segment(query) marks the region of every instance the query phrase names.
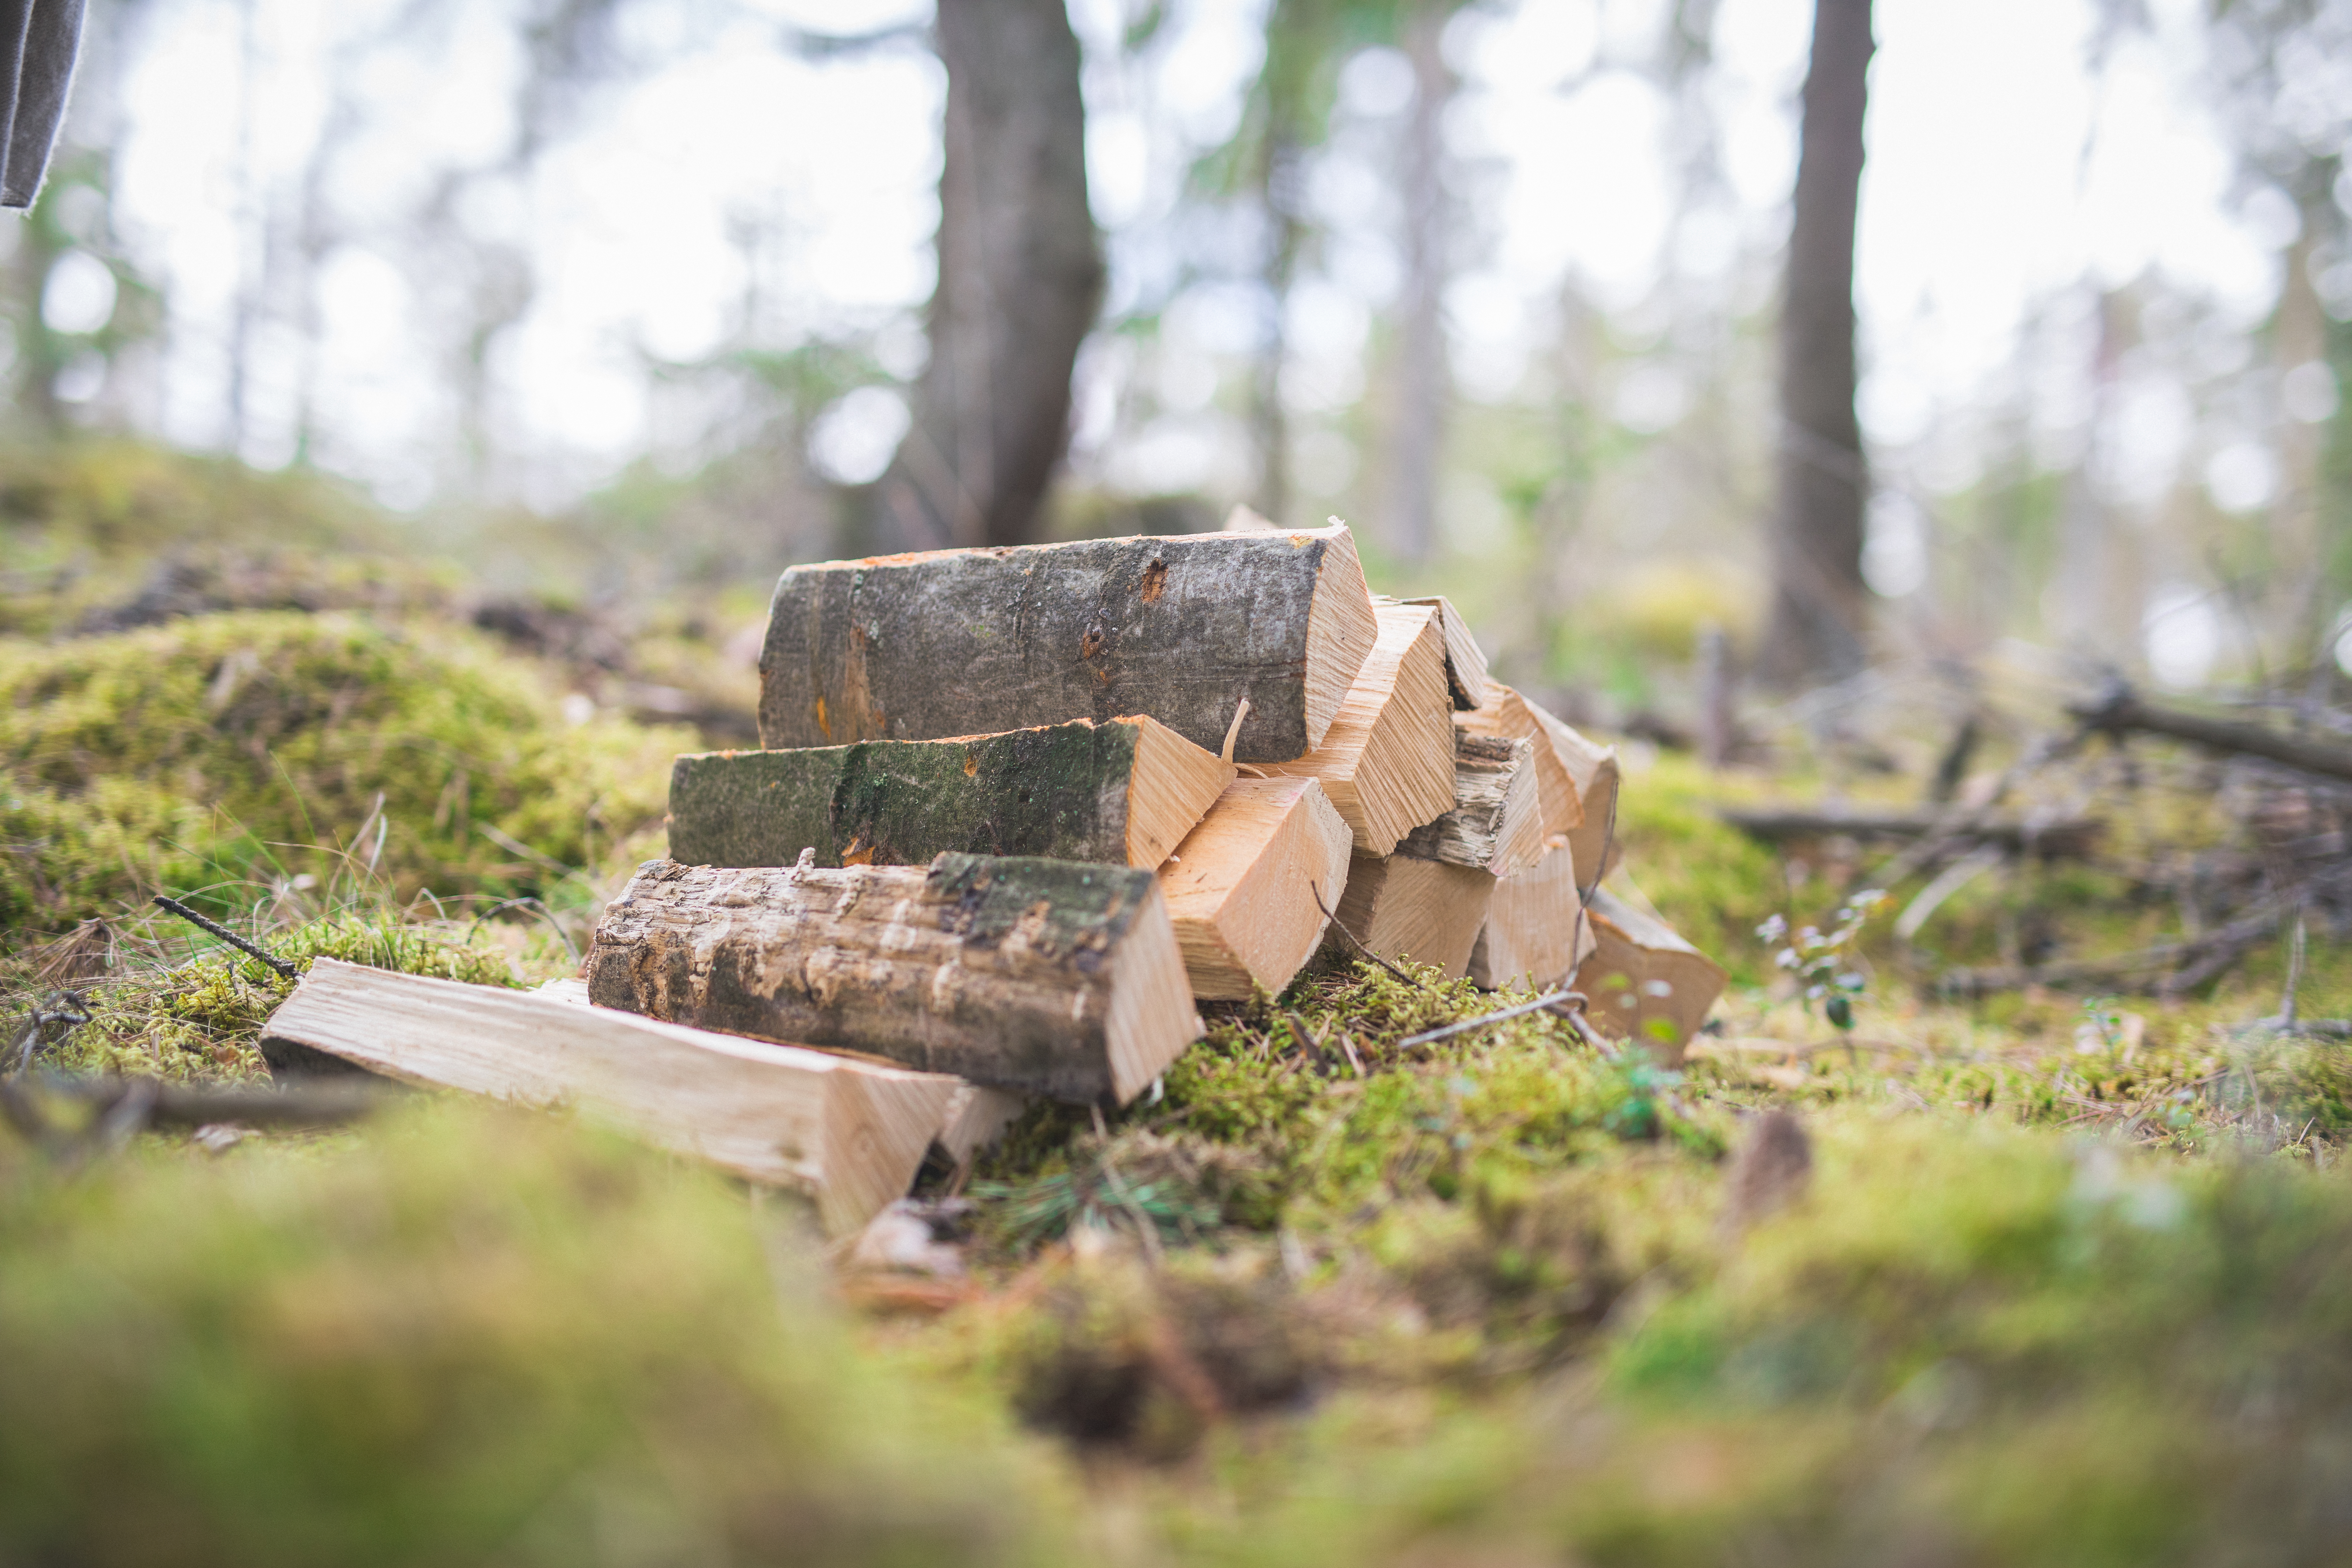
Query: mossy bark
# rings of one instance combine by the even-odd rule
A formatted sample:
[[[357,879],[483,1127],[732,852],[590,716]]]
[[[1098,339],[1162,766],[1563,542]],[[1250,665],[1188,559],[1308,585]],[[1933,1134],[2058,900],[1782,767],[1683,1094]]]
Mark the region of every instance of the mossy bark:
[[[1264,533],[1109,539],[1020,549],[961,551],[794,566],[780,579],[761,660],[761,737],[767,747],[810,747],[872,739],[929,739],[1131,714],[1148,714],[1206,750],[1218,751],[1241,700],[1251,703],[1233,755],[1237,762],[1286,763],[1306,754],[1321,737],[1310,733],[1307,707],[1308,632],[1318,574],[1336,543],[1323,533]]]
[[[1115,964],[1123,944],[1139,936],[1175,945],[1150,870],[1035,858],[947,854],[928,868],[729,868],[649,861],[600,921],[587,967],[591,1000],[670,1021],[781,1042],[858,1049],[927,1070],[951,1072],[985,1085],[1086,1103],[1112,1094],[1109,1052]]]
[[[814,848],[817,866],[926,864],[943,851],[1124,864],[1127,859],[1128,795],[1138,739],[1133,725],[1087,721],[945,742],[880,742],[798,750],[690,754],[676,759],[670,790],[670,858],[691,866],[767,867],[793,865],[803,847]]]

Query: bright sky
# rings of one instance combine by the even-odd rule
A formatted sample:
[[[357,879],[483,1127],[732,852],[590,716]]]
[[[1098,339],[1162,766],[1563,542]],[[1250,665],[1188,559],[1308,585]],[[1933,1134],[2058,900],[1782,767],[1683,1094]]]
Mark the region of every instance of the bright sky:
[[[848,31],[922,16],[922,0],[687,0],[636,9],[646,42],[673,62],[650,79],[604,93],[525,184],[478,184],[455,216],[467,236],[527,255],[537,293],[488,360],[498,440],[521,455],[530,499],[558,503],[644,450],[686,442],[696,423],[651,397],[645,356],[688,361],[718,348],[745,320],[778,347],[839,321],[905,321],[929,291],[940,68],[912,47],[810,64],[775,47],[781,25]],[[280,194],[293,192],[341,93],[356,110],[330,189],[350,243],[325,260],[318,361],[282,326],[257,338],[247,455],[267,464],[291,456],[299,386],[313,384],[321,459],[412,505],[448,482],[457,378],[417,323],[438,291],[486,285],[401,227],[437,166],[496,164],[510,140],[516,50],[490,0],[452,6],[448,29],[426,47],[368,47],[402,0],[251,0],[258,61],[249,121],[239,117],[239,0],[167,0],[150,10],[124,82],[119,222],[171,309],[149,416],[168,436],[199,447],[225,440],[229,338],[240,281],[259,268],[242,150]],[[1862,404],[1874,439],[1930,451],[2009,363],[2028,310],[2084,275],[2118,283],[2153,266],[2242,324],[2263,317],[2278,289],[2278,213],[2232,197],[2227,160],[2188,91],[2190,0],[2159,0],[2158,37],[2124,47],[2101,81],[2084,71],[2092,0],[1880,0],[1858,279],[1869,374]],[[1504,0],[1458,22],[1448,47],[1467,83],[1448,136],[1496,182],[1474,216],[1490,242],[1450,297],[1464,389],[1497,398],[1516,385],[1566,280],[1637,322],[1661,278],[1729,287],[1742,258],[1769,255],[1785,226],[1809,0],[1724,0],[1709,106],[1721,123],[1727,201],[1673,227],[1666,102],[1622,62],[1654,35],[1664,0]],[[1184,159],[1230,132],[1258,57],[1263,0],[1188,0],[1148,70],[1109,62],[1118,0],[1071,0],[1089,55],[1090,170],[1097,211],[1113,233],[1114,306],[1162,289],[1180,247],[1216,246],[1169,227]],[[1357,148],[1403,104],[1396,59],[1373,54],[1347,71],[1340,143],[1312,178],[1310,197],[1335,231],[1327,268],[1293,301],[1294,397],[1307,413],[1345,404],[1361,388],[1360,351],[1397,279],[1385,179]],[[1215,384],[1200,356],[1245,348],[1255,306],[1234,288],[1197,287],[1169,312],[1162,405],[1204,408]],[[1229,479],[1209,426],[1173,423],[1105,464],[1140,486]],[[832,422],[836,467],[879,467],[894,415],[886,397]],[[2138,473],[2202,458],[2184,418],[2134,425]],[[1080,389],[1082,438],[1101,438],[1122,361],[1115,344],[1089,356]],[[1620,416],[1654,428],[1681,406],[1671,373],[1627,380]],[[2053,426],[2081,423],[2087,339],[2040,399]]]

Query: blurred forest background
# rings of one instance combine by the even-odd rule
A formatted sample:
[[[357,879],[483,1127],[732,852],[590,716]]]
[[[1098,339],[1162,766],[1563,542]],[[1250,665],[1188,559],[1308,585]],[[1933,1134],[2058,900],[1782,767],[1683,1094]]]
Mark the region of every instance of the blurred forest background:
[[[53,177],[29,223],[0,225],[0,341],[20,519],[56,504],[40,454],[103,436],[326,476],[392,552],[460,560],[492,592],[476,619],[522,637],[636,639],[658,603],[750,675],[749,627],[782,564],[894,543],[889,477],[921,458],[941,183],[949,53],[923,0],[92,0],[83,70]],[[1813,462],[1778,413],[1776,345],[1813,5],[1790,0],[1072,0],[1087,205],[1051,290],[1099,310],[1034,328],[1075,342],[1066,455],[1041,504],[989,522],[1016,537],[1213,528],[1237,500],[1286,524],[1344,516],[1367,540],[1377,587],[1445,591],[1467,607],[1502,671],[1590,722],[1688,730],[1703,649],[1753,668],[1764,622],[1775,461]],[[2106,668],[2176,689],[2334,678],[2352,662],[2352,6],[2323,0],[1881,0],[1855,250],[1863,467],[1835,479],[1864,495],[1871,647],[1884,667],[2028,668],[2078,683]],[[741,699],[647,667],[583,700],[709,720]],[[18,569],[70,574],[88,538],[43,554],[21,532]],[[139,467],[115,445],[107,487]]]

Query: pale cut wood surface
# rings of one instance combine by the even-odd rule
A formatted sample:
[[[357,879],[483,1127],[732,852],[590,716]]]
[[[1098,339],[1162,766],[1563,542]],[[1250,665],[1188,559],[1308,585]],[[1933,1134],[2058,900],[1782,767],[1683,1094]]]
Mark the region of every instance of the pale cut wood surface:
[[[1614,831],[1620,770],[1616,748],[1598,745],[1536,703],[1528,704],[1578,791],[1581,822],[1569,833],[1584,887],[1593,887],[1611,873],[1622,855]]]
[[[1579,985],[1591,999],[1587,1016],[1608,1035],[1637,1039],[1667,1065],[1678,1065],[1724,987],[1727,976],[1724,969],[1656,918],[1638,909],[1605,887],[1594,891],[1590,913],[1598,945],[1578,973]]]
[[[1446,647],[1449,686],[1456,710],[1470,710],[1483,707],[1487,700],[1489,679],[1486,658],[1459,610],[1443,596],[1406,597],[1401,603],[1434,607],[1438,611],[1440,626]]]
[[[1340,524],[1318,530],[1127,538],[1000,549],[950,551],[797,566],[782,574],[761,657],[761,739],[767,748],[814,747],[870,740],[922,740],[1137,714],[1153,717],[1200,747],[1215,752],[1241,700],[1251,703],[1234,755],[1244,763],[1292,761],[1318,746],[1377,635],[1371,603],[1350,533]]]
[[[1581,918],[1578,872],[1571,847],[1563,837],[1554,838],[1536,864],[1498,881],[1469,964],[1470,978],[1489,989],[1514,984],[1543,991],[1564,983],[1594,944],[1591,921]]]
[[[586,966],[592,998],[600,1005],[755,1037],[855,1049],[992,1087],[1081,1102],[1131,1100],[1201,1031],[1165,902],[1150,871],[1037,858],[940,855],[930,867],[713,868],[648,861],[601,919]]]
[[[1453,807],[1455,756],[1443,648],[1433,609],[1395,604],[1379,609],[1380,637],[1354,683],[1323,745],[1298,761],[1268,767],[1270,774],[1318,778],[1349,828],[1358,851],[1387,856],[1406,834]]]
[[[1384,858],[1357,854],[1351,858],[1347,892],[1339,910],[1339,924],[1372,953],[1391,961],[1404,958],[1438,966],[1449,979],[1464,975],[1499,880],[1486,869],[1399,855]],[[1326,933],[1325,950],[1346,958],[1356,954],[1345,939],[1336,931]]]
[[[1236,779],[1159,871],[1194,996],[1246,1001],[1255,987],[1278,994],[1314,952],[1327,920],[1323,910],[1337,905],[1349,873],[1349,831],[1316,779]]]
[[[1146,717],[1130,717],[924,742],[876,741],[844,746],[685,754],[676,759],[669,794],[669,857],[685,864],[789,867],[809,847],[817,865],[924,864],[941,852],[1041,856],[1154,868],[1234,774],[1234,768]]]
[[[320,958],[265,1026],[265,1052],[289,1045],[409,1083],[454,1089],[539,1108],[572,1107],[593,1121],[756,1180],[811,1193],[828,1235],[853,1232],[887,1204],[905,1194],[962,1085],[953,1078],[864,1063],[799,1047],[750,1041],[532,993],[424,978]]]
[[[1527,739],[1537,742],[1536,763],[1542,837],[1572,835],[1584,824],[1581,793],[1536,706],[1510,686],[1498,681],[1489,681],[1487,704],[1476,711],[1454,714],[1453,721],[1458,728],[1474,734],[1507,739]]]
[[[1535,763],[1536,741],[1475,735],[1456,729],[1454,806],[1433,822],[1412,831],[1397,847],[1397,855],[1482,869],[1498,877],[1509,875],[1539,858],[1543,847],[1539,790]]]

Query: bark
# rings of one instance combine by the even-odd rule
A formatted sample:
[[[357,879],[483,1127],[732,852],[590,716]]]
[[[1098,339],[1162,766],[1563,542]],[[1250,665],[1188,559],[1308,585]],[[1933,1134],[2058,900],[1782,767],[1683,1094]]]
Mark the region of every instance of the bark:
[[[817,866],[927,864],[940,852],[1028,856],[1154,867],[1210,805],[1235,770],[1145,718],[1097,724],[1091,721],[947,741],[861,742],[851,746],[681,755],[673,766],[668,831],[671,858],[686,864],[732,867],[790,866],[808,847]],[[1151,729],[1167,748],[1187,751],[1194,765],[1178,778],[1167,765],[1152,767]],[[1163,788],[1189,797],[1157,814],[1147,807]],[[1170,825],[1144,832],[1152,817]]]
[[[899,548],[1026,543],[1036,538],[1041,499],[1066,445],[1073,361],[1098,305],[1105,269],[1087,194],[1079,51],[1061,0],[941,0],[934,29],[948,77],[936,289],[929,308],[930,358],[913,394],[913,426],[877,491],[883,538]]]
[[[1485,870],[1496,877],[1507,876],[1539,858],[1543,845],[1534,742],[1473,735],[1456,731],[1455,806],[1429,824],[1408,834],[1395,850],[1399,855]]]
[[[648,862],[600,921],[587,967],[591,999],[598,1005],[753,1037],[865,1051],[926,1070],[952,1072],[989,1087],[1083,1102],[1131,1100],[1199,1031],[1166,904],[1150,871],[1034,858],[943,855],[929,868],[721,868]]]
[[[1426,561],[1435,544],[1435,491],[1446,389],[1443,295],[1447,272],[1446,241],[1450,226],[1444,181],[1443,115],[1454,91],[1454,80],[1441,54],[1440,37],[1449,8],[1435,0],[1422,0],[1406,23],[1404,44],[1416,85],[1406,128],[1402,184],[1405,210],[1403,241],[1405,276],[1400,310],[1399,374],[1393,433],[1393,501],[1398,552],[1409,561]]]
[[[761,662],[761,735],[768,747],[815,746],[872,739],[930,740],[1128,714],[1148,714],[1198,746],[1219,752],[1241,700],[1250,704],[1232,756],[1241,763],[1296,760],[1321,742],[1379,633],[1351,537],[1339,530],[1091,541],[1013,552],[962,552],[793,567],[778,585]]]
[[[1854,405],[1856,377],[1853,293],[1853,257],[1869,63],[1873,51],[1871,0],[1816,0],[1811,59],[1803,93],[1800,155],[1780,331],[1780,431],[1776,500],[1769,530],[1773,600],[1763,648],[1763,674],[1783,686],[1843,677],[1863,664],[1868,605],[1860,566],[1869,485]]]

